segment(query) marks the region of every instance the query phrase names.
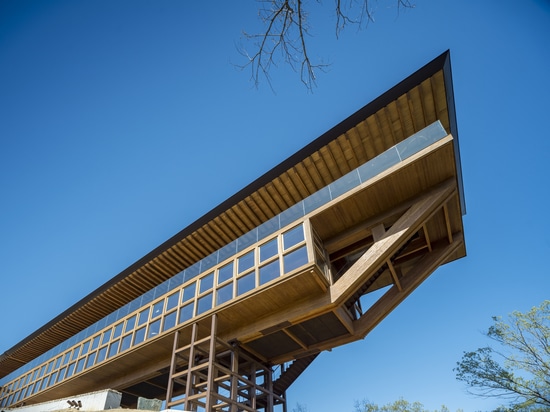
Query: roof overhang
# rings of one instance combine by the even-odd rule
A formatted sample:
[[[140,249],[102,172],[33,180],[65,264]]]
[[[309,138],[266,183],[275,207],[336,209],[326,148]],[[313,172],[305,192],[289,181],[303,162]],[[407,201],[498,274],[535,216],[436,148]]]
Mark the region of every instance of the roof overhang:
[[[449,50],[417,71],[257,179],[82,299],[0,356],[0,377],[5,376],[50,349],[203,258],[276,215],[435,121],[439,120],[448,133],[453,136],[460,213],[465,214],[465,206],[460,165],[457,129]]]

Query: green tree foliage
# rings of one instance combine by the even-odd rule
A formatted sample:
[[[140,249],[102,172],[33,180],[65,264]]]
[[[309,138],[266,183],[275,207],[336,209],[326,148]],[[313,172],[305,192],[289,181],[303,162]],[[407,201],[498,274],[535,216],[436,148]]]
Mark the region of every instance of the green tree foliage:
[[[485,334],[499,345],[496,350],[491,347],[484,347],[472,352],[465,352],[455,369],[457,379],[469,385],[471,393],[484,397],[495,397],[503,399],[509,404],[498,411],[535,411],[550,410],[550,301],[546,300],[538,307],[534,307],[526,313],[518,312],[512,313],[506,321],[499,317],[493,317],[494,323]]]
[[[426,409],[421,402],[415,402],[411,403],[401,398],[401,399],[385,405],[381,406],[365,400],[355,403],[355,412],[450,412],[448,408],[443,405],[440,409],[433,411]],[[460,410],[456,412],[462,412]]]

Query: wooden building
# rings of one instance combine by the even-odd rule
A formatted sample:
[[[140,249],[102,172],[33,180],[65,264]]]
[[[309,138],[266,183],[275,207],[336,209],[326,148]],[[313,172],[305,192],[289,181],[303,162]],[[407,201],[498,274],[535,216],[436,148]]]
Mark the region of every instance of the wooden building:
[[[285,409],[285,390],[320,352],[363,338],[439,266],[465,256],[462,216],[465,212],[449,53],[446,52],[282,162],[0,356],[0,406],[4,408],[45,401],[107,388],[121,391],[123,406],[135,406],[138,397],[166,399],[168,407],[192,410],[251,411]],[[378,296],[374,304],[366,305],[372,296]]]

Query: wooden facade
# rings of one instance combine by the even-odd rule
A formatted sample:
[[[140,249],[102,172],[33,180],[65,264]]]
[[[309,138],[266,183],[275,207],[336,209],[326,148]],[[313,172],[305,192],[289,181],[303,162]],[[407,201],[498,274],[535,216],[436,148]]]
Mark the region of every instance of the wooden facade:
[[[297,375],[319,352],[363,338],[438,267],[466,255],[462,219],[465,212],[449,58],[446,52],[274,168],[0,356],[1,407],[22,403],[33,403],[108,388],[122,391],[124,406],[134,406],[138,396],[167,399],[168,405],[184,405],[192,410],[270,410],[285,403],[284,394]],[[422,137],[426,127],[443,131],[442,135],[413,152],[411,146]],[[153,289],[156,293],[142,306],[131,305]],[[279,225],[262,236],[258,233],[276,220]],[[221,252],[234,244],[243,245],[222,256]],[[380,295],[373,305],[365,302],[374,294]],[[204,269],[189,275],[199,261]],[[257,236],[250,242],[249,232]]]

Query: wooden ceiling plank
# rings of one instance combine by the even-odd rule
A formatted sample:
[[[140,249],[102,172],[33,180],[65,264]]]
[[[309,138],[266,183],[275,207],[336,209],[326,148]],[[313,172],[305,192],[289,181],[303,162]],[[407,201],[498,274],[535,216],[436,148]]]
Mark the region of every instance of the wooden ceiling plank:
[[[418,85],[407,93],[408,97],[408,101],[409,109],[413,123],[415,132],[417,132],[427,126],[425,119],[422,101],[420,94],[420,89]]]
[[[311,179],[315,186],[316,190],[318,190],[326,186],[325,181],[323,177],[319,172],[312,157],[311,156],[303,160],[302,164],[303,164],[304,169],[307,174]]]
[[[289,206],[284,199],[277,189],[273,182],[271,182],[267,185],[266,186],[266,190],[274,201],[277,206],[281,211],[286,210]]]
[[[317,191],[317,190],[310,176],[305,168],[303,164],[299,163],[290,170],[293,175],[293,179],[296,181],[296,185],[299,191],[302,198],[303,199],[307,197],[313,193]]]
[[[271,196],[265,187],[261,187],[256,193],[257,195],[261,200],[265,206],[265,208],[270,212],[266,212],[270,218],[277,215],[277,214],[281,212],[280,208],[276,205],[276,203]]]
[[[416,132],[414,125],[412,117],[409,106],[408,97],[407,95],[401,95],[397,100],[397,104],[399,115],[401,119],[404,133],[404,137],[410,136]]]
[[[310,156],[313,165],[316,171],[322,179],[323,183],[323,187],[326,186],[333,181],[333,179],[327,168],[327,166],[319,151],[317,151]]]
[[[303,191],[300,191],[296,183],[296,178],[293,173],[287,171],[281,175],[281,181],[284,185],[290,195],[292,199],[293,204],[303,200],[304,196],[303,195]]]
[[[266,206],[261,197],[255,192],[250,196],[245,199],[245,202],[248,207],[253,215],[257,220],[256,226],[269,219],[263,209]]]
[[[336,142],[340,150],[343,154],[343,156],[347,163],[349,170],[353,170],[360,166],[361,164],[353,149],[349,136],[345,133],[336,138]]]
[[[359,164],[362,164],[371,159],[368,158],[368,157],[361,139],[361,137],[357,128],[351,128],[346,134],[347,137],[350,144],[351,149]]]
[[[262,223],[262,220],[259,218],[254,209],[260,209],[254,203],[251,198],[248,202],[244,201],[240,202],[236,205],[244,217],[245,215],[251,227],[256,227]]]
[[[441,122],[444,128],[449,132],[450,132],[449,116],[448,116],[445,85],[443,73],[444,72],[440,71],[430,78],[431,80],[432,87],[436,110],[437,112],[437,117]]]
[[[365,126],[368,128],[369,134],[372,138],[364,141],[367,152],[370,158],[373,158],[385,151],[387,147],[385,146],[381,137],[377,120],[376,114],[366,119]]]
[[[430,125],[437,120],[434,101],[431,87],[431,83],[429,79],[422,82],[418,87],[424,116],[424,120],[426,125]]]

